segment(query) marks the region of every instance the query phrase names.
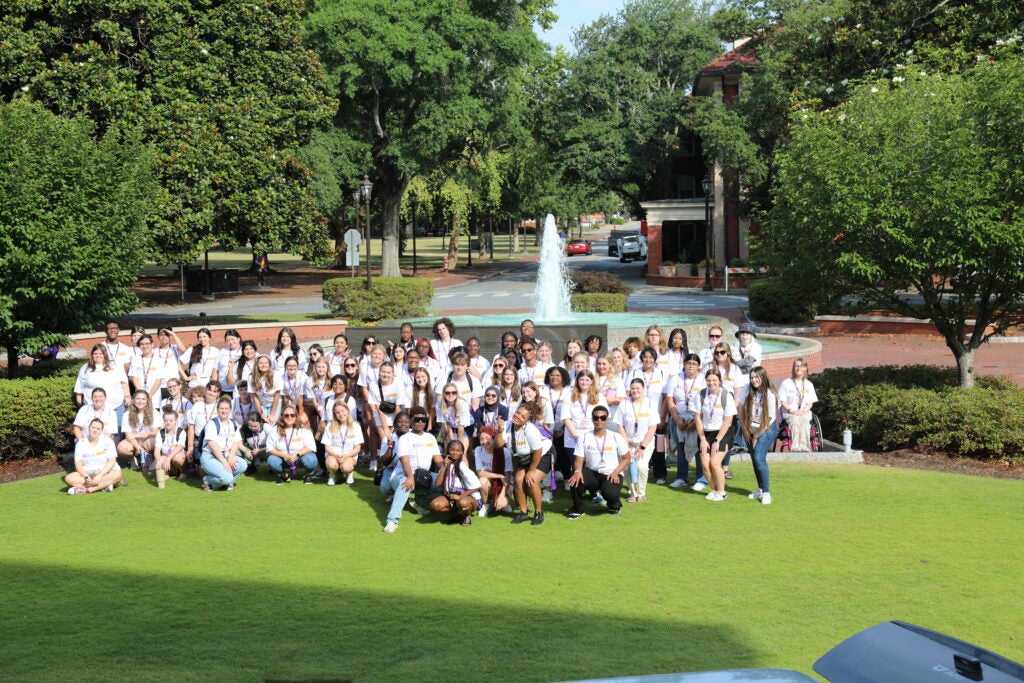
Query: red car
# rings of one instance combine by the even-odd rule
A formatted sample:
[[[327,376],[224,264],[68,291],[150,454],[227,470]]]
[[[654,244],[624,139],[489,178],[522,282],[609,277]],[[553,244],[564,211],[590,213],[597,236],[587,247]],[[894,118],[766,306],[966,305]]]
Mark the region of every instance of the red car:
[[[592,245],[589,240],[581,239],[569,241],[566,248],[569,256],[576,254],[591,255],[592,253]]]

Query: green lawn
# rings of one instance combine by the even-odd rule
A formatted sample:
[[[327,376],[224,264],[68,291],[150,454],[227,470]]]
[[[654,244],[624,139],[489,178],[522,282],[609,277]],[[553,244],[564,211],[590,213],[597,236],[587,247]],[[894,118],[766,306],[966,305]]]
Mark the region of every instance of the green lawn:
[[[470,528],[445,526],[407,513],[395,535],[380,533],[385,508],[379,494],[363,476],[354,487],[274,486],[267,480],[243,479],[235,492],[202,493],[197,487],[172,482],[161,492],[130,473],[130,486],[112,493],[69,498],[56,476],[0,486],[0,554],[5,578],[0,610],[0,680],[175,680],[350,679],[358,681],[549,680],[722,668],[780,666],[809,672],[816,657],[854,632],[883,620],[901,619],[954,635],[1018,661],[1024,661],[1020,572],[1024,562],[1024,482],[862,466],[779,464],[772,469],[775,504],[766,508],[745,499],[754,478],[747,465],[739,465],[729,500],[715,505],[694,494],[653,486],[647,504],[627,508],[619,518],[594,514],[572,523],[561,517],[567,496],[561,491],[543,527],[511,526],[506,518],[476,519]]]

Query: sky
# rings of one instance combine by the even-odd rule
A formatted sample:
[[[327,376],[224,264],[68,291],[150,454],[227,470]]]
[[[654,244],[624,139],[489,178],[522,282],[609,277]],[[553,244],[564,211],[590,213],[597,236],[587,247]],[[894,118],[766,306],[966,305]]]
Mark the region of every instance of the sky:
[[[559,18],[550,31],[537,31],[541,40],[553,46],[561,44],[570,52],[574,52],[571,41],[572,32],[574,28],[591,23],[602,15],[615,15],[623,6],[626,0],[557,0],[553,9]]]

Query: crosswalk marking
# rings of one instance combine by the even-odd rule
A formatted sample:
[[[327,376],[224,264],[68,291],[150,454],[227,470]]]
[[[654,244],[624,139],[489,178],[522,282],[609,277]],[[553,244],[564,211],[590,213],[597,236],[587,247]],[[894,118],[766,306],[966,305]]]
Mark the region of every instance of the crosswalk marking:
[[[668,295],[670,296],[629,296],[626,303],[630,308],[653,309],[699,309],[714,308],[720,304],[709,298],[680,297]]]

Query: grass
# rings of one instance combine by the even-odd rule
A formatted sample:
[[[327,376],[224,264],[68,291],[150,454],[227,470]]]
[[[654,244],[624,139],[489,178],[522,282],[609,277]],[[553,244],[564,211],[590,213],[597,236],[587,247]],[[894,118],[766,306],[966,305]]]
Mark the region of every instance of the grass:
[[[693,494],[653,486],[646,505],[628,507],[618,519],[593,513],[572,524],[561,517],[567,496],[561,491],[543,527],[513,527],[506,518],[478,519],[466,530],[407,514],[394,536],[380,533],[385,510],[380,495],[364,477],[353,487],[274,486],[266,479],[244,479],[234,492],[206,493],[172,481],[160,492],[132,472],[129,486],[112,494],[68,498],[56,476],[3,485],[0,501],[0,559],[4,568],[4,598],[0,603],[0,680],[258,680],[266,678],[396,681],[475,680],[540,681],[723,668],[784,667],[810,672],[815,658],[851,634],[883,620],[900,619],[943,631],[1018,661],[1024,660],[1019,572],[1024,563],[1024,482],[846,465],[777,464],[773,469],[775,504],[765,508],[745,499],[754,475],[741,464],[726,503],[714,505]]]

